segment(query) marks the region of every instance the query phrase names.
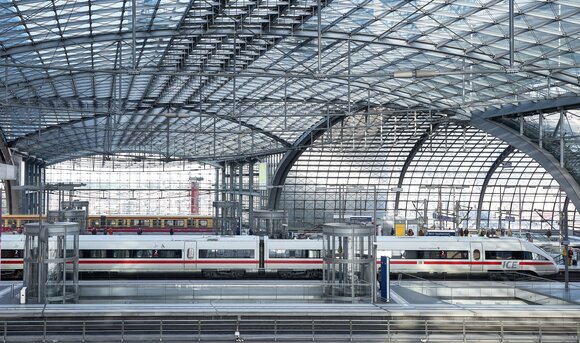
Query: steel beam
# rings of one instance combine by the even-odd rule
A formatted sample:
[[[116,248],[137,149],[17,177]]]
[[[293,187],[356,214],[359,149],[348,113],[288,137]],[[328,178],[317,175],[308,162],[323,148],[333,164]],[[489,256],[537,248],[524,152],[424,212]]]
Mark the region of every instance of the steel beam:
[[[421,136],[415,143],[413,147],[409,153],[404,163],[400,173],[397,185],[398,188],[401,188],[407,171],[411,163],[424,144],[425,144],[434,132],[438,129],[441,124],[440,122],[437,122],[424,133]],[[400,194],[402,192],[395,192],[396,194],[394,207],[397,212],[399,208]]]
[[[268,209],[273,210],[278,209],[282,191],[282,187],[290,170],[294,164],[306,149],[311,146],[314,141],[321,136],[336,124],[343,121],[348,115],[343,115],[341,116],[325,117],[309,130],[303,133],[299,139],[293,144],[293,148],[287,152],[279,163],[272,181],[272,183],[268,198]]]
[[[496,159],[491,166],[485,176],[484,181],[481,187],[480,195],[479,196],[477,209],[476,216],[476,229],[479,230],[481,225],[480,225],[483,201],[488,185],[493,175],[497,169],[505,160],[508,157],[516,150],[512,145],[509,145]]]
[[[537,101],[533,101],[516,104],[505,105],[500,108],[495,108],[484,111],[476,111],[472,113],[472,118],[489,118],[516,115],[536,115],[539,113],[548,113],[553,112],[559,109],[577,108],[580,107],[580,96],[572,95],[567,96],[563,96],[556,98]]]

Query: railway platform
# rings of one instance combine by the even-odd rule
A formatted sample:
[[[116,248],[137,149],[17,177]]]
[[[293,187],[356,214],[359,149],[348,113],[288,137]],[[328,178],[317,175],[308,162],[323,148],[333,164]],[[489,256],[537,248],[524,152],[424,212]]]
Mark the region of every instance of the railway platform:
[[[298,342],[307,341],[404,342],[437,341],[492,342],[577,342],[580,338],[580,283],[572,282],[566,291],[562,282],[540,280],[506,281],[458,280],[427,280],[415,278],[408,280],[393,280],[390,302],[368,303],[334,303],[322,297],[321,281],[279,280],[95,280],[81,282],[80,304],[19,305],[18,300],[19,282],[0,281],[0,334],[5,342],[113,342],[150,342],[235,341],[235,331],[247,342],[262,341]]]

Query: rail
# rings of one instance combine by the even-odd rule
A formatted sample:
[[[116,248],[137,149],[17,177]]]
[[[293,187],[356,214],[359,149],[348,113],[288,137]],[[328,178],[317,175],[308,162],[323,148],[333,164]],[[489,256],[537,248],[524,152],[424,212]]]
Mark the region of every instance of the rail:
[[[228,319],[172,319],[152,320],[146,319],[90,320],[72,320],[0,321],[2,332],[2,342],[103,342],[146,342],[243,341],[272,341],[276,342],[297,341],[331,341],[386,342],[407,341],[442,342],[578,342],[580,338],[580,324],[576,321],[553,321],[506,319],[507,320],[459,319],[447,318],[436,320],[404,319],[363,319],[359,320],[305,319],[284,319],[246,318],[240,317]]]

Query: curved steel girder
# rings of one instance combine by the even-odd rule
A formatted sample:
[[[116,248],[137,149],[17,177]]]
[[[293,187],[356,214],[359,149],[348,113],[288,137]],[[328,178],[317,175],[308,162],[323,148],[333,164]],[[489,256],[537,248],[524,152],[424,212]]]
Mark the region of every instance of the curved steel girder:
[[[434,132],[438,129],[441,124],[442,123],[438,122],[433,124],[432,128],[431,128],[420,136],[409,153],[405,161],[401,171],[397,185],[398,188],[402,187],[405,176],[408,169],[412,161],[416,155],[425,143]],[[400,198],[400,192],[396,192],[395,203],[395,211],[398,211]]]
[[[265,136],[281,144],[286,147],[291,147],[290,143],[271,133],[255,126],[255,125],[246,123],[245,121],[239,121],[234,118],[226,116],[214,114],[206,114],[207,116],[214,117],[237,124],[241,125],[249,129]],[[100,118],[105,118],[110,114],[98,114],[91,117],[86,118],[81,118],[62,123],[45,128],[41,130],[43,134],[49,133],[53,130],[57,130],[66,129],[67,126],[76,124],[86,122]],[[35,130],[11,142],[11,146],[14,146],[18,141],[30,138],[38,134],[38,130]]]
[[[440,47],[435,44],[414,41],[410,42],[404,39],[387,38],[369,34],[358,33],[352,34],[328,30],[321,33],[321,39],[349,41],[364,44],[385,45],[441,53],[452,56],[461,57],[467,57],[473,60],[497,65],[503,70],[503,66],[493,56],[471,51],[467,53],[464,49],[444,46]],[[123,32],[119,33],[108,33],[64,39],[58,39],[11,47],[0,52],[0,58],[14,54],[24,54],[40,50],[103,42],[118,41],[132,39],[132,32]],[[260,36],[265,33],[255,28],[234,30],[233,28],[221,28],[214,30],[206,31],[201,29],[193,30],[163,30],[137,31],[135,35],[137,40],[155,38],[166,38],[186,34],[192,36],[198,35],[225,34],[231,34],[235,31],[240,35]],[[267,34],[273,36],[290,36],[308,39],[317,39],[319,34],[318,30],[298,29],[285,29],[268,29]],[[551,74],[552,79],[576,83],[577,79],[558,73]],[[124,73],[134,75],[136,71],[128,70],[100,70],[104,73]],[[167,74],[172,72],[156,71],[151,73],[141,70],[141,74]],[[39,68],[51,69],[49,66],[39,66]],[[0,63],[0,67],[9,65]],[[537,73],[543,76],[547,73]]]
[[[408,40],[362,33],[351,33],[327,30],[320,33],[315,29],[272,28],[266,31],[269,36],[278,36],[282,37],[289,36],[300,38],[317,39],[320,34],[322,39],[348,41],[366,44],[384,45],[442,53],[453,56],[464,57],[479,61],[502,66],[493,56],[472,51],[467,53],[463,48],[440,46],[436,44],[413,41]],[[63,48],[76,45],[83,45],[104,42],[128,40],[132,40],[132,32],[118,32],[98,34],[69,38],[48,40],[32,44],[16,45],[0,52],[0,58],[16,54],[24,54],[44,49]],[[244,29],[221,28],[213,30],[195,29],[180,30],[166,29],[144,31],[136,31],[135,36],[137,40],[161,38],[168,38],[181,35],[196,36],[226,35],[235,33],[239,35],[260,36],[265,34],[264,30],[253,28]],[[134,74],[134,71],[128,69],[121,72]],[[116,72],[110,69],[109,72]]]
[[[524,136],[520,135],[504,125],[490,120],[476,116],[471,118],[471,124],[475,127],[483,131],[488,133],[497,138],[512,145],[517,149],[525,153],[532,158],[544,168],[558,183],[578,210],[580,207],[580,186],[569,172],[564,168],[560,167],[559,161],[555,157],[544,150]]]
[[[516,150],[512,145],[508,145],[500,155],[496,159],[491,166],[485,176],[484,181],[482,185],[478,201],[478,205],[476,215],[476,229],[479,230],[481,225],[480,225],[483,202],[487,187],[493,175],[497,169],[509,155],[510,155]]]
[[[518,104],[509,104],[497,109],[492,109],[484,111],[476,111],[472,113],[472,117],[489,118],[525,114],[536,115],[539,113],[554,112],[555,109],[559,109],[578,108],[580,105],[580,96],[573,95],[565,96],[566,95],[556,98],[537,101],[531,101]]]
[[[300,138],[293,144],[293,149],[289,150],[278,164],[272,183],[272,187],[269,193],[268,202],[268,209],[273,210],[278,209],[280,199],[282,191],[282,187],[291,168],[304,151],[318,138],[324,134],[327,130],[345,119],[348,115],[339,115],[341,116],[326,117],[321,120],[314,126],[310,129],[302,134]]]
[[[246,161],[253,160],[277,154],[283,154],[289,150],[281,148],[277,149],[266,150],[254,153],[229,155],[220,155],[219,161],[215,155],[208,155],[198,156],[194,159],[186,157],[177,157],[172,159],[156,158],[158,159],[153,158],[149,159],[157,160],[162,162],[185,161],[183,160],[192,161],[196,161],[211,165],[217,165],[224,162],[238,162],[241,160]],[[51,159],[47,166],[77,158],[88,157],[103,154],[103,152],[98,152],[88,150],[80,152],[76,152],[75,154],[66,156],[59,154],[59,158]],[[149,153],[159,155],[159,151],[145,151],[145,153]],[[135,151],[123,151],[120,153],[132,153]]]
[[[429,109],[447,110],[451,109],[456,112],[462,112],[462,107],[457,104],[457,106],[445,107],[441,104],[434,102],[426,95],[405,93],[399,89],[393,89],[380,85],[374,84],[370,84],[366,82],[355,79],[350,81],[351,86],[363,90],[376,92],[398,97],[396,98],[414,102],[425,105],[429,103]],[[186,109],[191,106],[193,111],[199,111],[199,102],[193,101],[189,101],[181,104],[175,103],[158,103],[157,106],[162,107],[164,104],[173,108],[181,108]],[[325,81],[330,82],[340,86],[346,86],[350,83],[346,78],[330,78]],[[71,76],[68,74],[54,76],[53,81],[57,81],[59,78],[63,78],[62,82],[68,82]],[[129,101],[125,101],[129,110],[133,109],[132,105],[140,103],[140,101]],[[29,83],[40,82],[44,84],[46,81],[46,77],[38,80],[30,80]],[[270,75],[277,75],[281,78],[285,77],[283,70],[278,73],[270,73]],[[327,103],[327,100],[309,99],[306,101],[311,101],[323,103]],[[248,101],[258,101],[261,99],[240,99],[239,102]],[[234,76],[229,73],[220,73],[220,75],[231,77]],[[151,110],[151,106],[141,106],[141,109]],[[216,76],[219,74],[211,73],[206,73],[206,76]],[[78,112],[90,112],[86,109],[79,109]],[[203,101],[202,104],[212,104],[211,101]],[[75,111],[70,108],[63,108],[64,111]],[[106,115],[109,113],[102,110],[96,110]],[[303,99],[296,99],[295,102],[303,102]],[[79,99],[74,98],[70,98],[75,102]],[[312,78],[315,76],[309,75],[303,75]],[[91,74],[87,70],[82,73]],[[17,107],[26,107],[22,105],[17,105]],[[389,101],[391,102],[397,101],[396,99]],[[281,99],[278,101],[282,102],[285,101]],[[273,99],[268,99],[268,101],[273,101]],[[196,73],[190,73],[191,76]],[[75,74],[77,77],[81,74]],[[286,77],[292,78],[292,75]],[[260,75],[259,71],[256,76]],[[215,101],[213,103],[219,103]]]

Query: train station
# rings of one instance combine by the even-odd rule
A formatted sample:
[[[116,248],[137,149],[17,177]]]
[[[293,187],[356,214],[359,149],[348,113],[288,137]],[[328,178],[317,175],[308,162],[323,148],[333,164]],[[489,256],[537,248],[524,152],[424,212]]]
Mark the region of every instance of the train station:
[[[273,0],[216,1],[212,0],[29,1],[2,2],[0,24],[0,331],[1,342],[521,342],[580,342],[580,191],[580,2],[569,0]]]

